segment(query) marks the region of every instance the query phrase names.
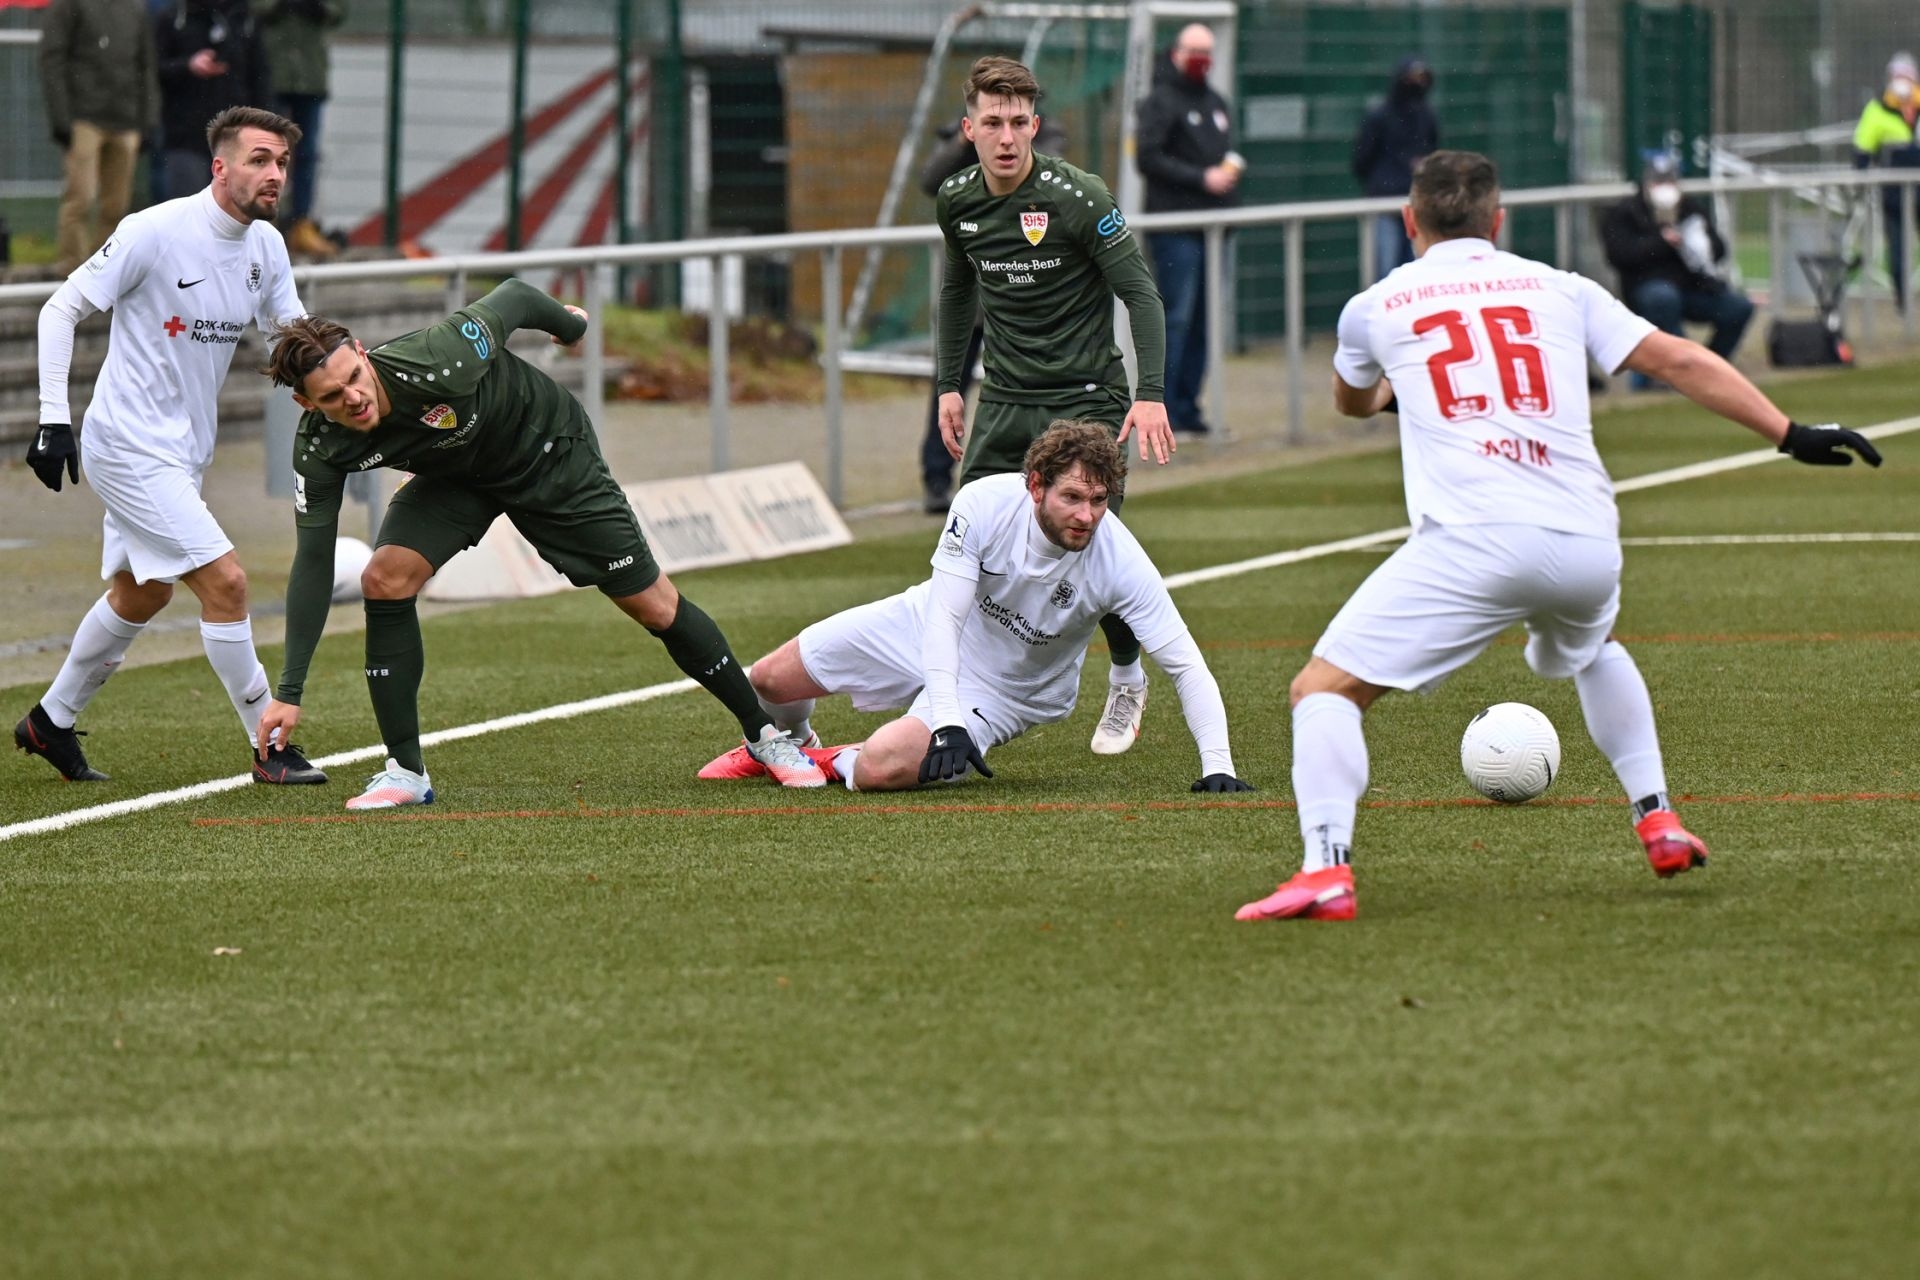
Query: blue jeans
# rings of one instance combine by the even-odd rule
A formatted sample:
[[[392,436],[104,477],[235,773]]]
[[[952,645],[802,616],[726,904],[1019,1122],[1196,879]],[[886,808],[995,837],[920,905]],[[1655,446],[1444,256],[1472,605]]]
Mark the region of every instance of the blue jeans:
[[[1206,428],[1197,399],[1207,370],[1207,327],[1204,234],[1199,232],[1149,233],[1148,239],[1156,283],[1162,298],[1166,330],[1165,406],[1170,424],[1176,430]]]
[[[1400,213],[1376,215],[1373,229],[1376,263],[1376,282],[1398,267],[1414,261],[1413,247],[1406,234]]]
[[[1728,287],[1683,289],[1667,280],[1649,280],[1636,287],[1627,298],[1629,308],[1667,333],[1683,337],[1682,321],[1710,323],[1714,328],[1707,347],[1724,358],[1731,358],[1754,314],[1754,306],[1743,293]],[[1643,390],[1653,385],[1651,380],[1636,372],[1629,381],[1635,390]]]
[[[313,94],[275,94],[275,110],[298,126],[303,135],[294,151],[289,179],[289,202],[279,221],[289,226],[310,215],[313,204],[319,157],[319,142],[325,96]]]
[[[1893,285],[1896,306],[1904,312],[1907,302],[1907,285],[1911,264],[1908,255],[1907,227],[1902,222],[1901,188],[1893,186],[1882,187],[1883,222],[1886,232],[1889,275]],[[1916,192],[1915,221],[1920,224],[1920,192]]]

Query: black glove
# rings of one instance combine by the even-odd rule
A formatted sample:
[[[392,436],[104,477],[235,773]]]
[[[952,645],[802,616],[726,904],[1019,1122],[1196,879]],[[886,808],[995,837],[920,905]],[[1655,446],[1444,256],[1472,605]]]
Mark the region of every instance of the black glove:
[[[929,748],[920,768],[919,781],[923,784],[938,780],[944,781],[963,777],[968,766],[984,777],[991,778],[993,773],[985,764],[982,755],[963,726],[947,726],[934,731]]]
[[[1391,394],[1388,401],[1383,404],[1377,412],[1383,414],[1393,414],[1397,416],[1399,412],[1399,408],[1397,400],[1397,393]]]
[[[1190,790],[1197,793],[1226,793],[1249,792],[1256,790],[1254,786],[1228,773],[1212,773],[1192,783]]]
[[[68,478],[77,484],[79,475],[77,450],[71,428],[68,424],[40,424],[26,454],[27,463],[49,489],[58,492],[62,486],[61,471],[64,463]]]
[[[71,144],[72,136],[70,128],[54,127],[51,131],[51,138],[55,146],[63,151],[68,150]]]
[[[1871,466],[1878,467],[1882,464],[1882,456],[1870,441],[1858,432],[1831,424],[1812,426],[1791,423],[1778,451],[1803,463],[1824,466],[1848,466],[1854,459],[1839,450],[1844,447],[1854,451]]]

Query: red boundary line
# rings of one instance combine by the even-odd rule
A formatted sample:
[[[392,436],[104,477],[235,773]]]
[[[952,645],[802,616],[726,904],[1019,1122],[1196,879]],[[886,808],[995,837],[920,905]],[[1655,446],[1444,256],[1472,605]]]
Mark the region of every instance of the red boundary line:
[[[878,803],[843,807],[779,806],[522,809],[486,811],[391,811],[377,815],[358,813],[311,815],[192,818],[194,827],[245,827],[323,825],[368,821],[419,822],[551,819],[708,818],[782,817],[852,817],[967,814],[1004,815],[1169,812],[1217,810],[1293,810],[1294,800],[1257,800],[1253,801],[1042,802],[1023,804],[928,803],[924,804]],[[1857,792],[1853,793],[1795,793],[1676,797],[1676,803],[1702,805],[1920,802],[1920,792]],[[1500,807],[1477,797],[1363,801],[1362,809],[1409,810]],[[1624,806],[1628,801],[1619,797],[1567,796],[1530,801],[1532,807]]]

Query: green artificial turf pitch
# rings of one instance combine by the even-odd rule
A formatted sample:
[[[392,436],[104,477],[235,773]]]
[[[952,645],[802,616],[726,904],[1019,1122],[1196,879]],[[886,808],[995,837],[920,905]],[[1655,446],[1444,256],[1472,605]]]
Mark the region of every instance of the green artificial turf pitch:
[[[1608,768],[1584,734],[1572,685],[1536,681],[1507,642],[1428,698],[1391,697],[1368,718],[1373,783],[1356,839],[1360,916],[1354,924],[1236,925],[1231,913],[1296,865],[1285,688],[1315,635],[1380,555],[1349,553],[1183,589],[1175,595],[1226,692],[1239,771],[1262,789],[1238,802],[1190,796],[1197,757],[1164,678],[1135,751],[1113,760],[1086,751],[1105,662],[1090,661],[1081,712],[995,752],[996,780],[895,797],[697,782],[694,770],[732,741],[726,716],[698,692],[433,749],[440,803],[416,815],[342,816],[364,768],[340,769],[328,788],[251,789],[0,845],[0,1274],[26,1276],[1706,1276],[1911,1274],[1920,1204],[1920,891],[1916,891],[1920,605],[1911,543],[1629,548],[1621,629],[1655,692],[1672,786],[1714,863],[1671,883],[1649,875]],[[431,620],[424,722],[441,728],[678,677],[658,644],[586,592]],[[1142,496],[1126,516],[1169,574],[1402,524],[1396,456],[1379,453]],[[116,780],[82,790],[18,755],[0,773],[0,824],[237,772],[233,715],[202,661],[123,672],[86,715],[90,753]],[[1920,434],[1887,440],[1884,470],[1819,471],[1783,461],[1625,496],[1627,536],[1913,531]],[[925,573],[927,534],[684,577],[749,660],[819,615],[899,589]],[[1565,763],[1545,803],[1473,806],[1457,768],[1457,735],[1478,707],[1507,698],[1536,703],[1560,726]],[[1622,478],[1753,447],[1751,436],[1660,399],[1600,418],[1601,447]],[[301,738],[318,754],[374,742],[353,634],[322,646]],[[1878,422],[1914,412],[1912,367],[1795,382],[1779,398],[1803,419]],[[826,702],[816,720],[830,740],[855,738],[878,721]],[[0,695],[23,711],[40,685]]]

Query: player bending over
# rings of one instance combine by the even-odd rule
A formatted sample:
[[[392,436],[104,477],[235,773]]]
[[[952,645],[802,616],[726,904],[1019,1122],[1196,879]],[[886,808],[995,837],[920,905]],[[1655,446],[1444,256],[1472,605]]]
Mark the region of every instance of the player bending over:
[[[931,579],[886,599],[844,611],[811,626],[752,667],[751,681],[774,724],[808,743],[810,755],[854,791],[895,790],[962,777],[970,769],[990,778],[984,754],[1038,725],[1064,720],[1075,706],[1087,643],[1109,611],[1125,620],[1173,681],[1201,755],[1203,775],[1191,790],[1226,793],[1253,789],[1234,775],[1224,707],[1214,678],[1154,566],[1128,529],[1108,513],[1108,496],[1123,474],[1124,460],[1111,432],[1099,422],[1055,422],[1025,453],[1024,474],[999,474],[965,484],[954,498],[934,555]],[[820,748],[809,724],[815,698],[845,692],[858,710],[908,709],[856,747]],[[701,770],[701,778],[748,778],[763,770],[745,751],[736,748]]]
[[[1369,777],[1361,714],[1385,691],[1432,689],[1516,622],[1528,627],[1527,663],[1541,677],[1574,679],[1589,732],[1624,786],[1653,873],[1665,878],[1706,863],[1707,847],[1683,827],[1669,800],[1650,694],[1632,658],[1610,634],[1619,606],[1621,552],[1612,484],[1594,447],[1586,381],[1587,355],[1611,373],[1625,367],[1669,384],[1697,403],[1757,433],[1799,461],[1823,466],[1851,464],[1843,445],[1877,467],[1881,456],[1862,435],[1837,427],[1796,425],[1726,361],[1692,342],[1658,332],[1591,281],[1494,248],[1502,216],[1496,167],[1478,153],[1441,150],[1420,163],[1404,215],[1418,257],[1349,302],[1340,317],[1333,392],[1340,413],[1365,418],[1398,401],[1411,538],[1365,581],[1335,617],[1292,684],[1294,784],[1305,851],[1302,871],[1269,896],[1240,908],[1238,919],[1352,918],[1356,898],[1349,861],[1357,804]]]
[[[390,759],[348,809],[374,809],[432,802],[434,794],[422,757],[417,698],[425,663],[415,598],[430,577],[458,552],[476,543],[503,512],[548,562],[578,586],[594,586],[664,643],[675,663],[737,716],[752,755],[782,786],[824,786],[826,775],[765,715],[718,626],[661,573],[628,502],[600,454],[592,424],[579,402],[551,378],[504,348],[515,329],[539,329],[564,346],[579,342],[588,316],[514,279],[446,320],[368,351],[337,322],[307,316],[278,330],[266,372],[305,409],[295,441],[297,551],[288,583],[286,666],[261,724],[290,732],[299,719],[303,683],[330,606],[337,521],[346,476],[378,465],[413,473],[388,506],[373,556],[361,579],[366,611],[366,674],[373,707]]]

